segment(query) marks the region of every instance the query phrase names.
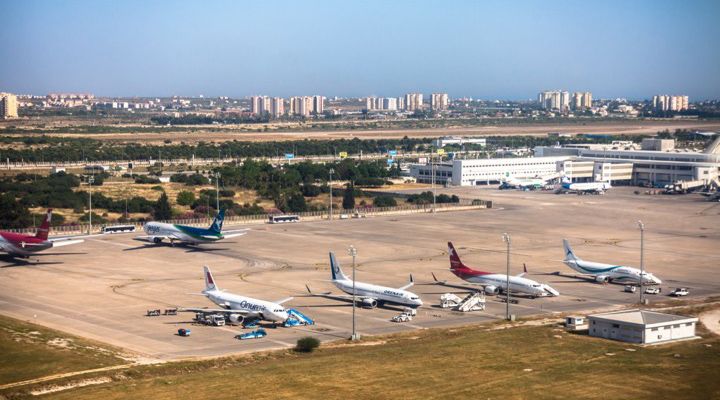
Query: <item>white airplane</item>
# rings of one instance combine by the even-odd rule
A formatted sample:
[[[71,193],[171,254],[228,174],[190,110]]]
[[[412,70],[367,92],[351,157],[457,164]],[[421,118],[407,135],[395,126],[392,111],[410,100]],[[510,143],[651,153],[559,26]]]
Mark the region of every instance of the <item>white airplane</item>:
[[[499,189],[516,189],[531,190],[540,189],[545,186],[547,180],[542,178],[518,178],[510,176],[502,179]]]
[[[134,240],[144,241],[158,244],[166,240],[172,245],[176,242],[195,244],[210,243],[229,238],[241,236],[247,234],[247,229],[222,232],[222,228],[225,210],[221,210],[215,218],[209,228],[200,228],[176,224],[172,224],[156,222],[148,222],[143,228],[147,235],[135,237]]]
[[[422,306],[423,302],[417,294],[404,290],[414,285],[414,282],[410,275],[410,282],[406,285],[399,288],[388,287],[355,281],[355,289],[356,297],[360,302],[363,307],[372,308],[386,304],[392,304],[412,307],[415,308]],[[340,290],[348,294],[348,296],[340,295],[331,295],[328,291],[327,293],[315,294],[306,286],[309,293],[316,296],[352,301],[353,287],[353,280],[348,278],[341,269],[340,265],[336,261],[334,253],[330,251],[331,278],[331,282]]]
[[[575,192],[579,194],[591,193],[594,194],[602,194],[613,186],[608,182],[594,182],[574,183],[570,182],[569,178],[564,177],[559,192]]]
[[[565,257],[563,261],[568,267],[580,273],[594,277],[595,281],[603,283],[613,282],[624,283],[640,283],[641,271],[636,268],[616,265],[585,261],[576,256],[572,250],[567,240],[563,238],[563,244],[565,253]],[[646,271],[642,273],[643,285],[652,285],[661,284],[663,281]]]
[[[201,293],[214,303],[222,308],[217,309],[199,308],[181,308],[180,311],[211,313],[219,313],[226,314],[231,322],[236,323],[241,323],[245,320],[262,320],[277,323],[282,323],[288,320],[289,314],[282,304],[294,298],[290,297],[273,302],[261,300],[234,294],[228,293],[219,289],[208,266],[204,266],[205,284],[205,288]]]
[[[452,273],[467,282],[483,286],[484,290],[486,294],[497,294],[504,291],[508,285],[508,276],[504,274],[497,274],[473,269],[462,263],[457,252],[451,242],[448,242],[448,250],[450,261],[450,269]],[[509,277],[509,288],[512,293],[519,293],[527,295],[533,298],[560,295],[558,291],[546,284],[542,284],[530,279],[522,277],[528,272],[526,271],[518,275]],[[433,273],[434,280],[439,284],[447,286],[468,289],[468,287],[448,284],[443,281],[438,281]]]

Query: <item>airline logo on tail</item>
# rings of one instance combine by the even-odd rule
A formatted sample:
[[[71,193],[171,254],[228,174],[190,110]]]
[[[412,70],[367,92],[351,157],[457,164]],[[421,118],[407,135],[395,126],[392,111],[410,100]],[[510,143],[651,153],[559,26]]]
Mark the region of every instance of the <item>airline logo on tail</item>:
[[[464,267],[464,265],[461,261],[452,243],[448,241],[448,250],[450,261],[450,265],[451,269],[456,269]]]
[[[217,286],[216,286],[211,272],[208,266],[204,266],[206,290],[207,291],[217,290]]]
[[[36,238],[42,239],[43,240],[47,240],[48,238],[52,216],[52,209],[48,209],[46,216],[41,225],[38,229],[36,233]]]
[[[213,222],[209,229],[214,232],[217,233],[221,233],[224,220],[225,209],[222,209],[213,221]]]

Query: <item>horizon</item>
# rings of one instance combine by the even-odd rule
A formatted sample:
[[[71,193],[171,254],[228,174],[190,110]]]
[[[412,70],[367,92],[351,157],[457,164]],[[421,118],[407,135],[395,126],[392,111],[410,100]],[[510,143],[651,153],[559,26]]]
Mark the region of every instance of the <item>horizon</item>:
[[[319,94],[329,98],[396,97],[408,93],[448,93],[451,98],[516,101],[534,100],[542,90],[590,91],[597,99],[647,100],[658,94],[689,95],[692,102],[720,99],[720,47],[708,39],[720,36],[720,28],[713,20],[720,12],[720,2],[701,0],[685,4],[644,0],[631,3],[611,2],[602,8],[585,6],[569,1],[550,4],[529,1],[507,4],[500,2],[455,2],[448,4],[402,1],[387,3],[377,1],[343,4],[321,1],[298,3],[249,4],[220,1],[204,4],[187,1],[171,3],[130,1],[122,4],[75,1],[64,3],[38,0],[7,4],[0,18],[0,34],[13,39],[0,49],[0,90],[21,94],[91,93],[98,97],[248,97],[256,94],[283,97]]]

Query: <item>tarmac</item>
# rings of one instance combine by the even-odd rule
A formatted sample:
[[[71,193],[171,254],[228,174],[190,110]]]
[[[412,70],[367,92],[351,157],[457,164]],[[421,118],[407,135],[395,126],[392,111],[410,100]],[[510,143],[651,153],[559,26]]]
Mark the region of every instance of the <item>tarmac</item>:
[[[431,273],[453,285],[464,283],[448,271],[447,241],[453,241],[465,265],[502,274],[506,268],[506,246],[501,237],[505,231],[511,235],[511,274],[520,274],[525,263],[529,278],[554,286],[562,296],[536,299],[521,298],[509,311],[519,317],[535,315],[583,314],[595,310],[606,310],[638,304],[640,294],[624,293],[622,285],[600,284],[577,276],[563,262],[562,238],[569,239],[575,252],[583,259],[621,265],[640,266],[640,236],[637,220],[645,222],[645,268],[663,280],[661,295],[645,295],[651,301],[667,300],[671,288],[688,287],[692,298],[720,295],[720,203],[705,202],[700,195],[645,195],[643,188],[613,188],[605,195],[560,195],[544,191],[502,191],[492,188],[445,188],[438,192],[494,201],[493,209],[253,226],[247,235],[214,244],[194,247],[143,244],[132,238],[143,233],[94,236],[79,245],[64,247],[26,262],[0,260],[0,313],[123,348],[130,354],[162,360],[218,356],[290,347],[301,337],[314,336],[324,341],[346,339],[351,335],[352,307],[348,302],[307,296],[306,284],[314,291],[341,294],[330,282],[328,251],[334,251],[348,276],[352,262],[347,250],[350,245],[357,247],[357,280],[395,287],[404,286],[412,273],[417,284],[408,290],[418,293],[425,303],[412,322],[396,323],[390,321],[402,308],[357,309],[357,331],[364,336],[489,322],[505,318],[506,304],[489,295],[486,311],[463,313],[439,308],[439,296],[450,291],[462,297],[467,291],[434,285]],[[297,309],[315,320],[317,325],[273,329],[268,325],[266,338],[240,341],[234,335],[249,331],[238,326],[211,327],[192,324],[193,313],[154,317],[145,316],[147,309],[215,306],[198,293],[204,288],[202,265],[210,266],[220,289],[269,301],[294,296],[285,306]],[[177,336],[178,328],[191,328],[191,337]]]

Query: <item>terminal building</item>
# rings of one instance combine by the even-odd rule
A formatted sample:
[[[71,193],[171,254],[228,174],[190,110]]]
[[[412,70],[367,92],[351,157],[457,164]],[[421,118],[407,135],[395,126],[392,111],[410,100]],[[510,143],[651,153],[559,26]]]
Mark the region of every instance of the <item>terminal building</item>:
[[[549,181],[562,175],[574,182],[604,181],[617,185],[647,185],[660,187],[682,181],[720,184],[720,138],[717,138],[704,152],[676,149],[673,140],[659,139],[643,139],[640,150],[633,143],[617,142],[610,144],[582,144],[568,145],[561,147],[539,146],[534,149],[534,157],[499,158],[485,159],[458,159],[432,164],[414,164],[410,166],[410,175],[421,183],[431,183],[434,175],[437,184],[460,186],[470,186],[496,184],[509,177],[522,178],[542,178]]]
[[[699,318],[689,317],[644,310],[625,310],[592,315],[588,317],[589,323],[588,327],[590,336],[617,340],[634,343],[648,344],[695,338],[695,329]]]

